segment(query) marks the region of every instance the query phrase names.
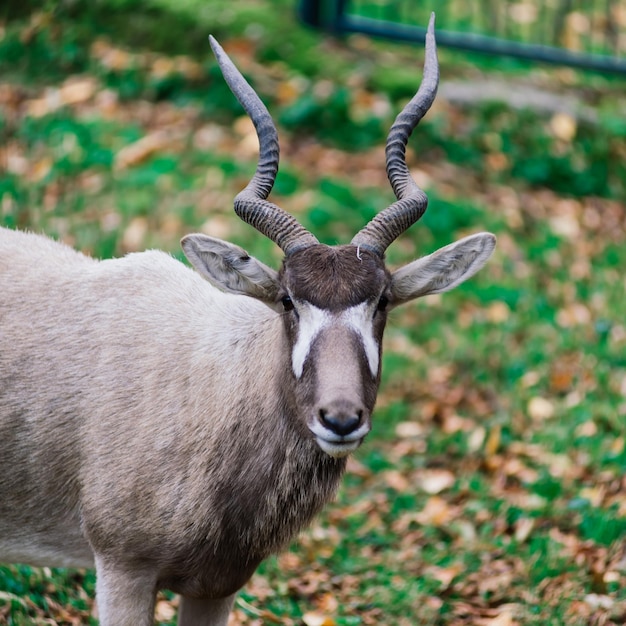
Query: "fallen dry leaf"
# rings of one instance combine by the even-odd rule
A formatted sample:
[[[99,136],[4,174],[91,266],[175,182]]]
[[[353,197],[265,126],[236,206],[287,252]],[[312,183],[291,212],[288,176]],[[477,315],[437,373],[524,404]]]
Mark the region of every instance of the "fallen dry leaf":
[[[415,514],[415,519],[420,523],[426,525],[431,524],[438,527],[446,524],[455,517],[455,511],[444,499],[439,496],[434,495],[428,499],[422,511]]]
[[[467,440],[468,450],[471,452],[477,452],[482,446],[485,440],[486,436],[486,430],[483,426],[479,426],[470,432]]]
[[[306,612],[302,617],[303,623],[307,626],[335,626],[336,624],[335,620],[327,616],[320,613],[314,612]]]
[[[477,621],[477,626],[514,626],[515,622],[512,615],[509,611],[505,610],[497,616],[493,618],[481,619]]]
[[[570,142],[575,138],[577,130],[577,124],[576,120],[572,115],[565,113],[557,113],[550,119],[550,128],[554,136],[563,141]]]
[[[598,427],[593,420],[589,420],[579,425],[576,429],[576,435],[580,437],[592,437],[596,435],[598,431]]]
[[[441,591],[448,589],[451,585],[453,581],[458,575],[462,573],[464,569],[462,565],[456,564],[449,567],[430,566],[424,569],[424,573],[441,584]]]
[[[495,456],[500,446],[501,440],[501,428],[499,425],[495,425],[489,432],[487,439],[485,442],[484,450],[485,454],[488,459]]]
[[[281,624],[285,626],[293,624],[292,620],[287,619],[283,620],[282,618],[268,610],[260,609],[246,600],[239,595],[236,600],[236,604],[244,609],[251,614],[264,619],[263,623]]]
[[[145,136],[135,142],[124,147],[115,155],[114,166],[115,170],[122,170],[140,164],[155,154],[162,151],[175,149],[186,132],[169,129],[165,129],[156,131]]]
[[[456,483],[456,476],[448,470],[438,469],[420,471],[417,475],[417,483],[422,490],[429,494],[434,495],[450,488]]]
[[[530,399],[527,406],[528,415],[535,421],[543,421],[551,418],[555,412],[554,404],[549,400],[540,396],[537,396]]]
[[[155,610],[155,619],[158,621],[171,621],[175,617],[176,613],[176,608],[172,604],[172,603],[166,600],[161,600],[156,603]]]
[[[585,603],[589,605],[593,609],[599,608],[606,609],[611,609],[615,603],[615,599],[608,595],[600,594],[589,594],[584,597]]]
[[[60,89],[60,100],[65,105],[76,105],[90,100],[95,94],[98,86],[95,80],[91,78],[83,78],[81,79],[68,80]]]
[[[400,422],[396,427],[395,432],[398,437],[403,438],[419,437],[424,435],[425,429],[423,425],[417,422]]]
[[[562,308],[557,313],[556,320],[558,325],[564,328],[570,328],[576,326],[590,324],[592,317],[591,312],[587,306],[579,302],[574,302]]]
[[[550,218],[549,223],[552,232],[557,235],[572,240],[580,236],[581,226],[576,216],[571,214],[567,215],[560,215]]]
[[[411,486],[411,484],[405,476],[401,472],[394,470],[388,470],[383,473],[382,477],[388,486],[393,489],[399,492],[407,491]]]
[[[523,517],[519,519],[515,522],[514,529],[514,535],[516,540],[520,543],[524,543],[528,538],[535,527],[536,519]]]
[[[317,608],[322,613],[327,614],[335,614],[339,607],[339,603],[337,598],[335,594],[329,593],[324,593],[317,598],[315,603]]]
[[[486,315],[488,320],[493,323],[502,323],[508,320],[511,312],[509,306],[505,302],[501,301],[495,301],[488,307]]]

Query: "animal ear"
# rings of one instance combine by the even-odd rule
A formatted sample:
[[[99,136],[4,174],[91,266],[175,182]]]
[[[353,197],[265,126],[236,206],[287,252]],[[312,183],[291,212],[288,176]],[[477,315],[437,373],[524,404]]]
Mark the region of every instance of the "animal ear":
[[[184,237],[180,242],[187,258],[195,269],[213,285],[228,292],[250,296],[268,303],[275,301],[279,288],[277,272],[248,254],[243,248],[227,242],[201,234],[192,234]]]
[[[442,248],[395,271],[392,275],[391,291],[392,295],[392,304],[395,306],[422,296],[444,292],[457,286],[472,276],[483,267],[491,255],[495,247],[496,239],[492,233],[479,233],[462,239],[454,243]]]

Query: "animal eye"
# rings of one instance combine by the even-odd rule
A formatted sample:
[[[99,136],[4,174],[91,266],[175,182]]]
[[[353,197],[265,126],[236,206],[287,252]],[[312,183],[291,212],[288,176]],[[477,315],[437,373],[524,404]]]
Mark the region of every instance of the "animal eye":
[[[379,300],[377,307],[377,310],[381,312],[385,310],[389,302],[387,297],[383,295]]]
[[[288,296],[284,296],[281,301],[285,311],[290,311],[294,309],[294,305],[292,299]]]

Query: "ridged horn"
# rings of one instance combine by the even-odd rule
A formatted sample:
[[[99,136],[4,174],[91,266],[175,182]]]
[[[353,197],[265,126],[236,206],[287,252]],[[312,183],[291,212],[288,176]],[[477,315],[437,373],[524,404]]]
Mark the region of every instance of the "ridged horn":
[[[424,72],[421,84],[416,94],[398,115],[388,134],[386,146],[386,168],[388,177],[396,197],[397,201],[376,215],[352,240],[352,244],[369,250],[382,257],[390,244],[421,217],[426,210],[428,199],[424,191],[420,189],[410,175],[406,162],[406,146],[411,133],[432,105],[436,95],[439,79],[439,71],[434,31],[435,14],[432,12],[426,36]]]
[[[247,82],[216,40],[210,35],[209,40],[225,80],[231,90],[253,122],[260,143],[258,165],[254,175],[246,187],[234,199],[234,209],[239,217],[277,244],[287,256],[299,249],[318,243],[317,239],[292,216],[276,205],[266,200],[273,187],[278,170],[279,156],[279,146],[277,130],[267,109],[251,86]]]

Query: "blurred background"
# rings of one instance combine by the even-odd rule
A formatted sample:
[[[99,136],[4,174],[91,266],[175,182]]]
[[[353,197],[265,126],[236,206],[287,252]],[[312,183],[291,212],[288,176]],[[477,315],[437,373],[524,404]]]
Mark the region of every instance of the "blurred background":
[[[239,597],[231,625],[341,626],[372,625],[614,625],[626,623],[626,232],[626,39],[626,1],[431,2],[390,0],[300,3],[293,0],[59,0],[3,0],[0,10],[0,225],[45,232],[99,258],[159,247],[182,259],[179,238],[197,230],[236,242],[277,268],[280,251],[233,215],[232,200],[254,172],[258,147],[253,127],[228,90],[211,55],[207,37],[214,34],[267,104],[278,125],[282,152],[281,169],[271,197],[327,243],[344,243],[393,198],[384,170],[384,140],[395,115],[419,87],[423,58],[422,33],[432,9],[439,13],[441,81],[438,99],[409,141],[408,167],[431,198],[426,216],[388,249],[389,264],[398,266],[472,232],[489,229],[499,237],[496,253],[483,272],[448,295],[428,297],[392,314],[386,336],[382,386],[373,432],[352,460],[337,500],[287,552],[265,562]],[[93,572],[0,565],[0,624],[96,624]],[[175,624],[176,597],[162,593],[157,604],[158,624]]]

